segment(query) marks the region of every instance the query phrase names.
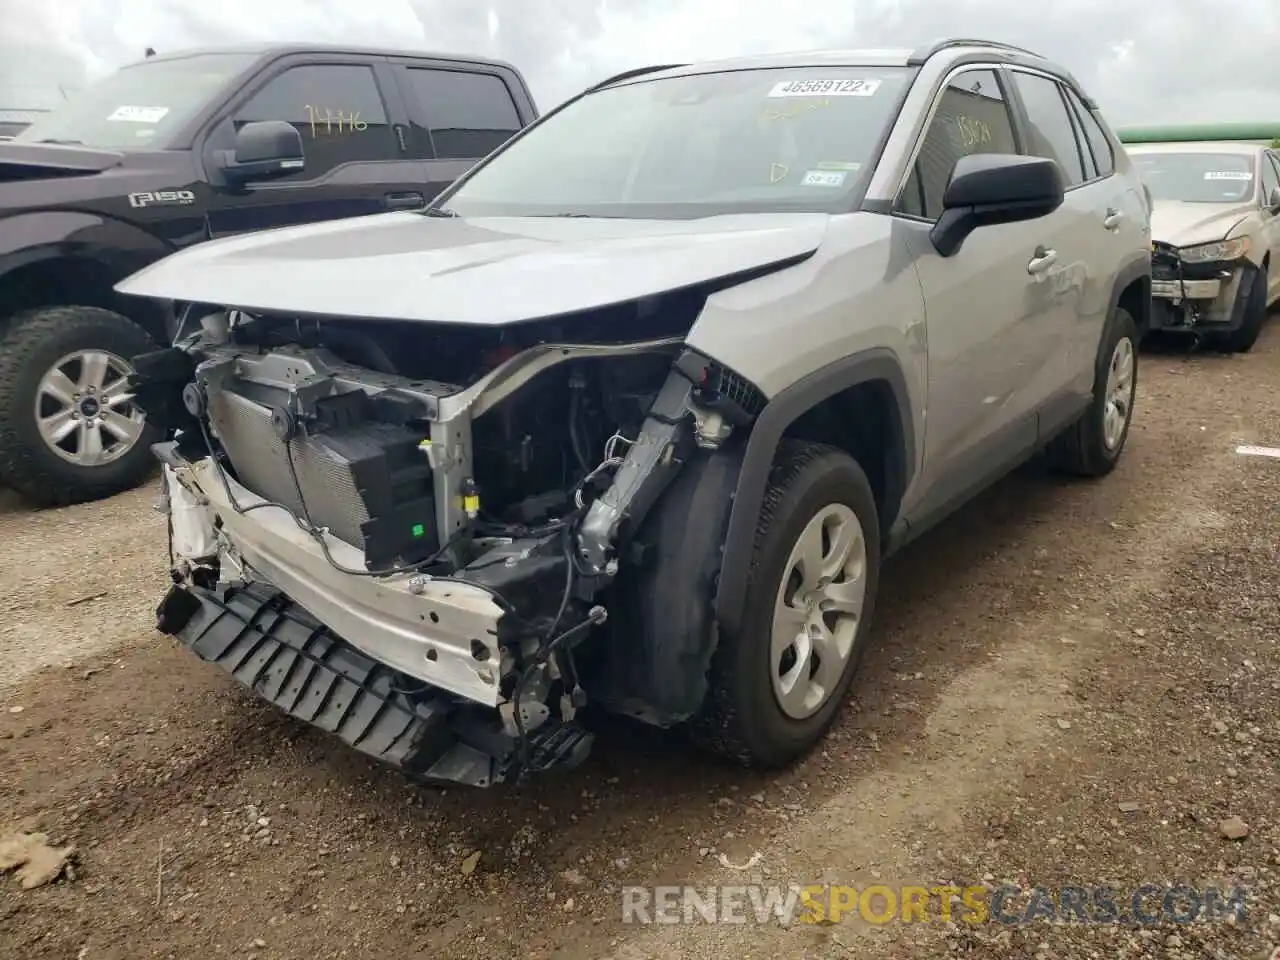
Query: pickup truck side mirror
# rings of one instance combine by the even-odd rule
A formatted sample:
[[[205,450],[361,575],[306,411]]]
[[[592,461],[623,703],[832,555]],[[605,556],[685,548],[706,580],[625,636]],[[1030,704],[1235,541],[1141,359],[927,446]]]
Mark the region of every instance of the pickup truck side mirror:
[[[962,156],[956,164],[943,198],[943,211],[929,235],[937,252],[946,258],[954,255],[971,232],[979,227],[1035,219],[1052,213],[1063,203],[1065,186],[1061,168],[1052,159],[1014,155],[983,154]]]
[[[246,123],[236,134],[234,148],[224,153],[220,164],[223,174],[231,181],[242,183],[252,180],[271,179],[293,173],[304,168],[305,162],[301,136],[293,125],[285,121],[272,120]]]
[[[1269,195],[1267,206],[1273,212],[1280,212],[1280,186],[1273,187]]]

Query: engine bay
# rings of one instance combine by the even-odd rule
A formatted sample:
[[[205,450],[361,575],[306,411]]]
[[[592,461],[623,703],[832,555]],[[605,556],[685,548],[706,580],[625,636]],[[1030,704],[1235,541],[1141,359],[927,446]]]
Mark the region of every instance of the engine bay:
[[[423,329],[421,325],[247,315],[230,309],[204,312],[195,330],[167,350],[135,359],[135,396],[151,417],[175,432],[164,459],[208,505],[217,555],[175,557],[174,581],[221,593],[264,580],[277,587],[303,568],[298,532],[328,567],[292,584],[293,593],[331,585],[308,609],[345,623],[350,643],[405,675],[471,701],[497,705],[505,734],[527,751],[531,732],[549,721],[564,724],[588,701],[575,651],[609,616],[603,601],[626,559],[628,539],[678,471],[700,449],[716,449],[764,403],[735,376],[684,347],[683,337],[701,301],[677,294],[547,323],[510,328]],[[457,587],[488,597],[500,612],[491,623],[450,634]],[[214,491],[234,516],[212,503]],[[394,599],[395,617],[381,608]]]

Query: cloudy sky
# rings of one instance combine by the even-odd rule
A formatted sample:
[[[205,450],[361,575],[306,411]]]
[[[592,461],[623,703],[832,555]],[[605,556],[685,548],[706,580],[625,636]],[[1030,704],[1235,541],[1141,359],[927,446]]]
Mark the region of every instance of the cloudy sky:
[[[763,0],[185,0],[0,0],[0,98],[16,108],[47,80],[76,85],[141,55],[148,44],[159,50],[243,40],[341,41],[483,54],[513,61],[524,73],[544,109],[609,74],[635,65],[814,47],[908,45],[941,35],[987,37],[1027,46],[1068,65],[1116,123],[1230,119],[1280,121],[1280,0],[1252,0],[1216,10],[1203,0],[826,0],[811,4]]]

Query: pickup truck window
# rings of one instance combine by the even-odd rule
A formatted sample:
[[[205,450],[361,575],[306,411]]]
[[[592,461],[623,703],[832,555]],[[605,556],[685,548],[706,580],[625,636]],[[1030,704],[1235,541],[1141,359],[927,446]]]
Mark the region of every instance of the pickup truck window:
[[[913,71],[902,67],[824,67],[758,69],[634,80],[585,94],[522,135],[444,198],[444,206],[464,216],[590,215],[629,218],[675,219],[752,212],[838,212],[850,210],[863,178],[869,175],[883,131],[894,116]]]
[[[364,65],[327,64],[293,66],[272,79],[245,104],[232,113],[236,130],[251,121],[284,120],[294,125],[302,137],[306,163],[306,170],[275,181],[310,180],[344,163],[394,160],[397,156],[397,148],[372,68]]]
[[[1014,154],[1018,152],[1009,108],[995,73],[989,69],[972,69],[959,72],[952,77],[939,95],[936,108],[899,204],[901,213],[934,221],[941,213],[943,196],[957,162],[963,156],[975,154]]]
[[[15,137],[15,141],[68,143],[109,150],[136,151],[168,149],[171,137],[231,81],[252,65],[257,55],[230,53],[214,53],[144,61],[127,67],[72,95],[69,100],[39,118]]]
[[[435,159],[478,159],[486,156],[521,129],[522,125],[515,103],[505,82],[496,75],[479,72],[410,67],[407,71],[412,90],[428,120],[428,132]]]

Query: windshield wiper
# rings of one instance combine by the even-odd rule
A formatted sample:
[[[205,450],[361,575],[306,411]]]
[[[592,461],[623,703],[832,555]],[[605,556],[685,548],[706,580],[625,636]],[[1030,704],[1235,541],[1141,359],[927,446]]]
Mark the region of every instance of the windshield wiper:
[[[44,138],[34,142],[45,144],[66,145],[84,145],[83,141],[71,139]]]

